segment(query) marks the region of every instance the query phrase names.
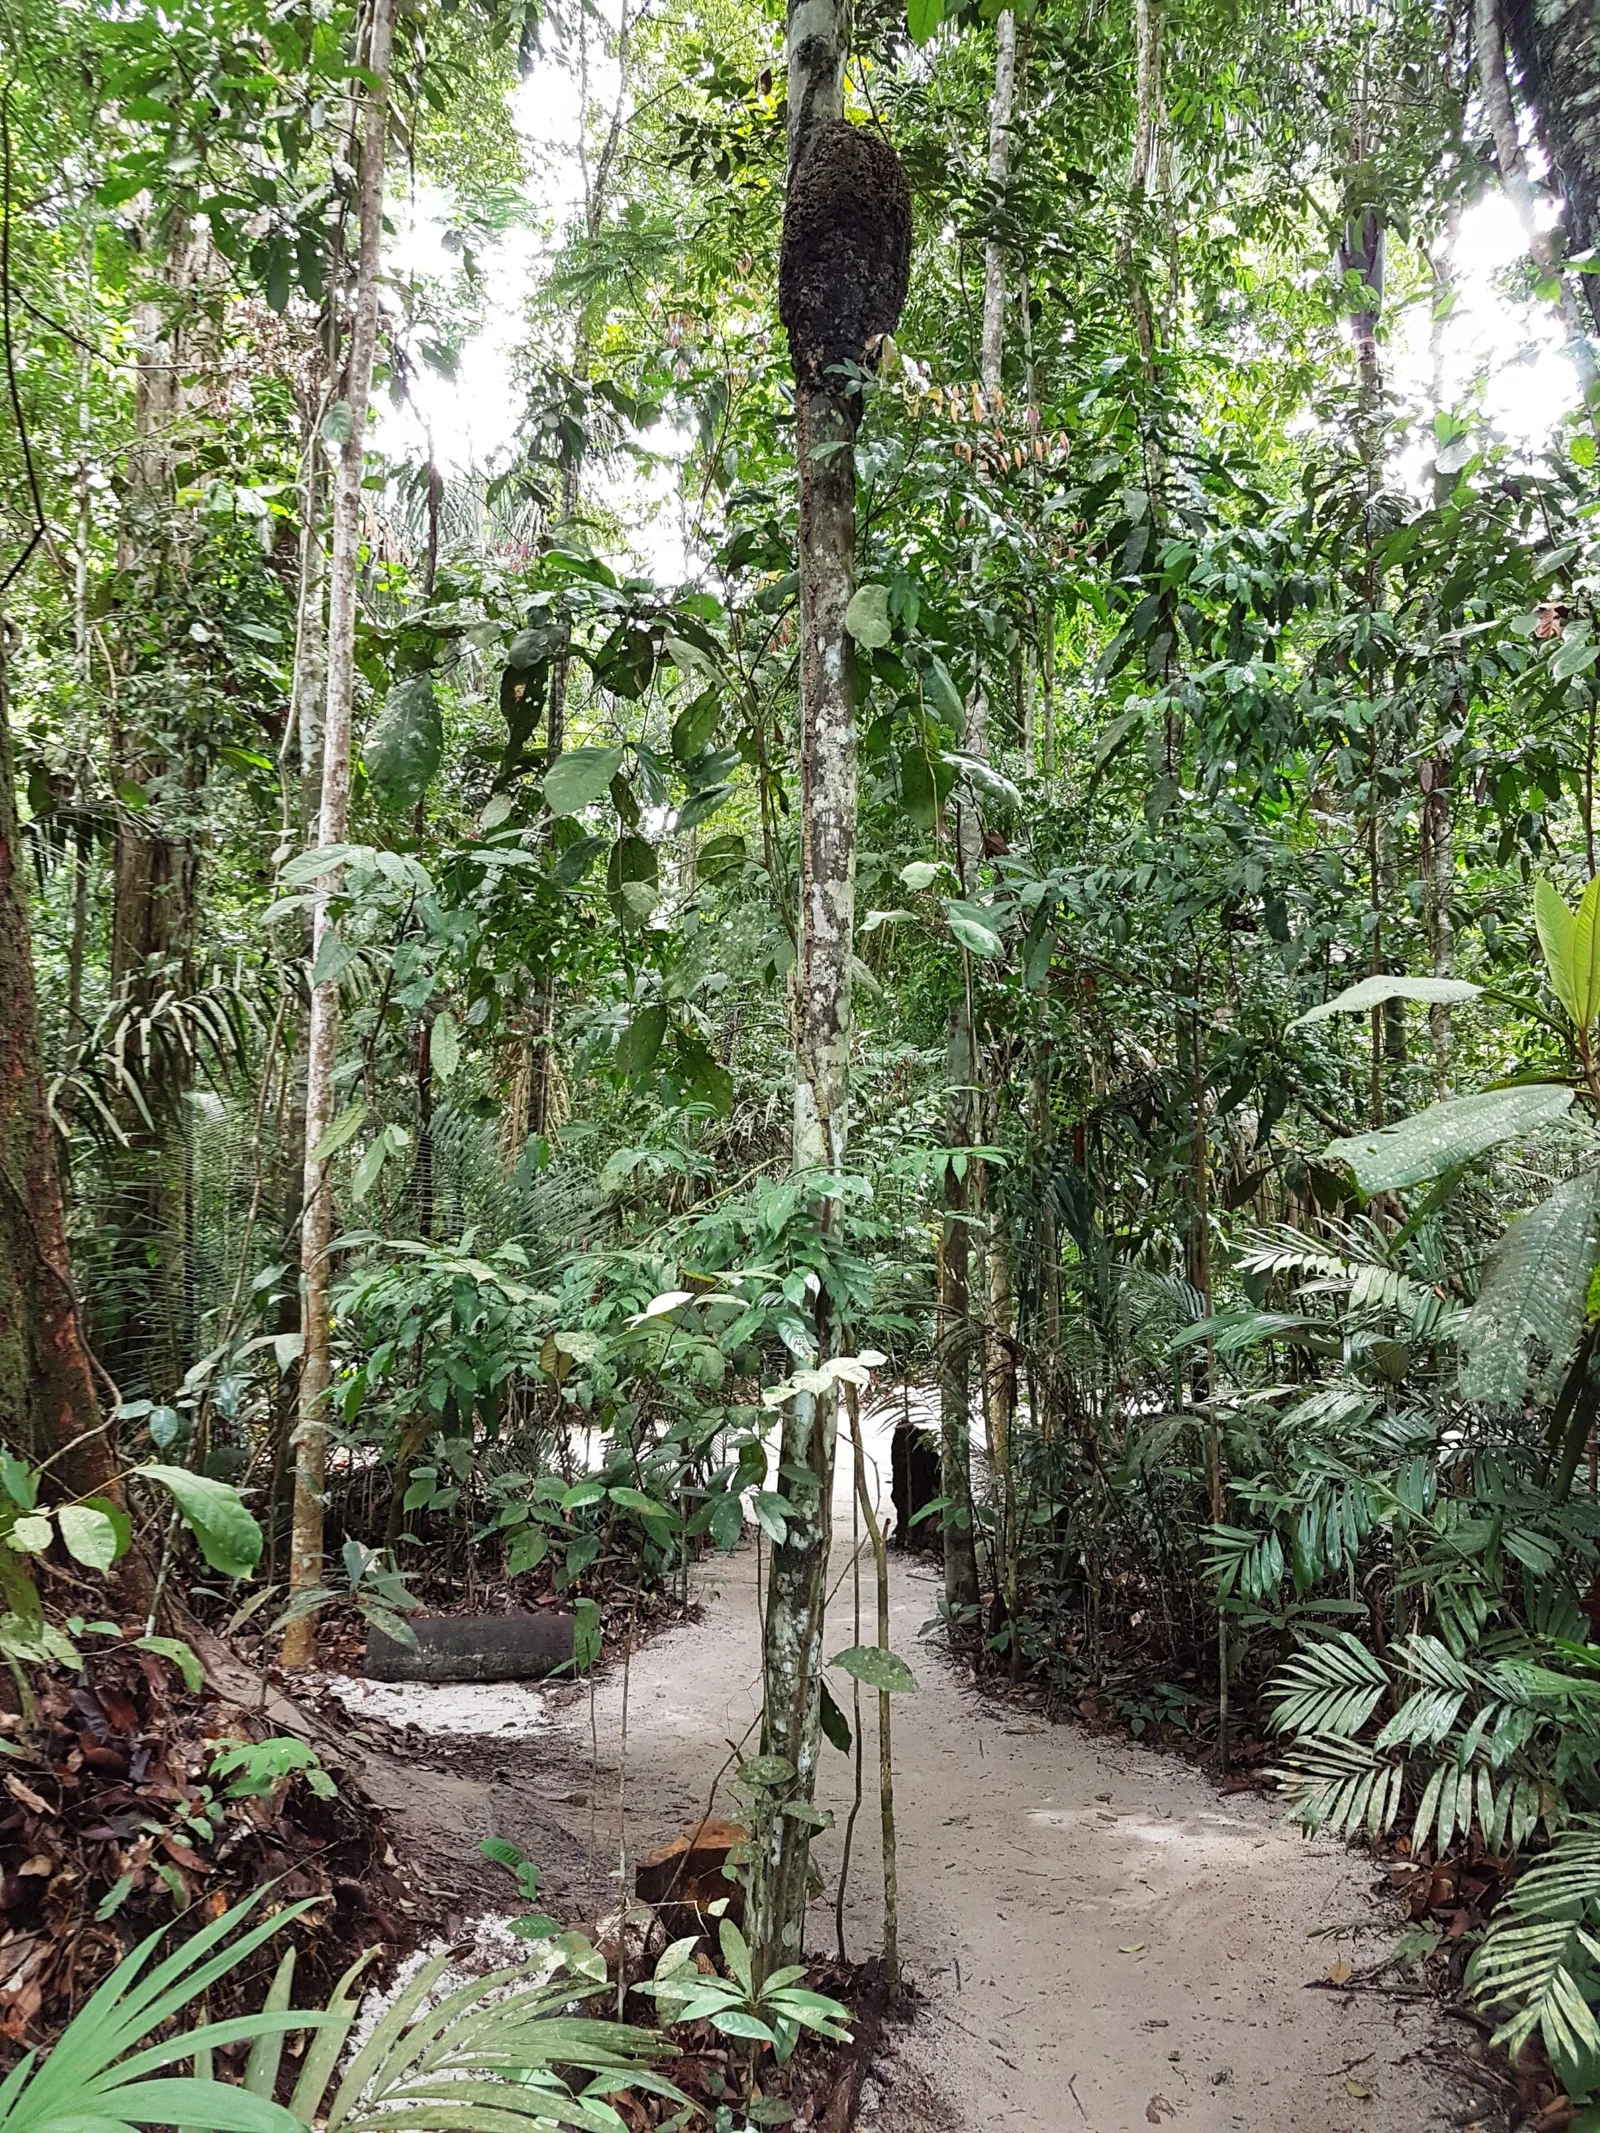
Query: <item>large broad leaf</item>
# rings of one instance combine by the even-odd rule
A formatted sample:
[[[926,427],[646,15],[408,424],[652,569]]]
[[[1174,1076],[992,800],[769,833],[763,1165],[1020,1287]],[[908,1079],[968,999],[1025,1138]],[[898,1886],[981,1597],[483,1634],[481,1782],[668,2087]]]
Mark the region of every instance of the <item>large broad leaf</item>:
[[[398,813],[414,806],[438,772],[443,750],[443,728],[431,678],[421,677],[401,683],[390,692],[379,722],[364,744],[363,755],[369,782],[381,806]]]
[[[1363,1194],[1402,1188],[1440,1176],[1467,1163],[1496,1146],[1554,1121],[1571,1108],[1573,1090],[1548,1083],[1485,1092],[1442,1102],[1391,1127],[1332,1142],[1322,1155],[1323,1162],[1347,1164]]]
[[[1478,1299],[1462,1319],[1459,1336],[1463,1356],[1459,1386],[1465,1399],[1494,1406],[1518,1403],[1530,1383],[1542,1383],[1561,1372],[1569,1360],[1583,1322],[1586,1294],[1597,1256],[1596,1212],[1600,1172],[1589,1170],[1561,1186],[1544,1202],[1519,1218],[1508,1229],[1491,1262]]]
[[[891,641],[892,631],[888,608],[888,588],[882,584],[868,583],[858,587],[847,606],[844,619],[845,629],[856,642],[869,650],[885,646]]]
[[[623,761],[623,748],[584,747],[566,751],[551,764],[544,778],[544,795],[553,815],[560,816],[574,815],[601,798],[608,790]]]
[[[171,1494],[185,1523],[193,1533],[208,1564],[226,1577],[250,1576],[263,1549],[262,1529],[231,1485],[190,1470],[162,1464],[145,1464],[135,1470],[139,1475],[162,1486]]]
[[[856,1646],[837,1654],[831,1663],[862,1683],[882,1693],[911,1692],[917,1685],[911,1669],[898,1655],[880,1646]]]
[[[619,1040],[615,1057],[617,1070],[632,1080],[638,1080],[648,1073],[661,1049],[668,1025],[668,1009],[658,1001],[641,1008]]]
[[[641,836],[629,835],[620,838],[612,849],[607,870],[607,891],[612,910],[622,926],[637,926],[650,916],[658,899],[658,863],[655,848]]]
[[[1431,1004],[1462,1004],[1480,996],[1482,988],[1468,981],[1463,980],[1381,974],[1363,980],[1292,1021],[1287,1028],[1294,1029],[1327,1020],[1338,1014],[1364,1012],[1397,997]]]
[[[1540,877],[1534,888],[1534,911],[1536,927],[1552,988],[1561,1004],[1573,1019],[1577,1020],[1577,1009],[1571,981],[1571,947],[1573,915],[1549,880]]]

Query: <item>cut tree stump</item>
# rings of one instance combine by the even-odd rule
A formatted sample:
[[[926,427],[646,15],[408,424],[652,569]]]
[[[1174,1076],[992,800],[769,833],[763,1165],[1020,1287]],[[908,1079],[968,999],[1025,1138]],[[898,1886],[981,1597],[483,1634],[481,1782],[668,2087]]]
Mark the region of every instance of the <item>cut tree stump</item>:
[[[635,1870],[636,1899],[653,1907],[671,1939],[709,1932],[714,1935],[719,1917],[726,1916],[736,1924],[742,1923],[744,1898],[743,1886],[722,1872],[731,1851],[749,1837],[745,1827],[718,1819],[707,1819],[638,1861]],[[720,1898],[727,1908],[713,1918],[705,1907]]]
[[[574,1649],[574,1626],[571,1614],[552,1610],[504,1615],[414,1615],[409,1623],[417,1638],[417,1649],[410,1649],[369,1626],[364,1670],[369,1678],[388,1682],[465,1683],[540,1678],[572,1663]]]

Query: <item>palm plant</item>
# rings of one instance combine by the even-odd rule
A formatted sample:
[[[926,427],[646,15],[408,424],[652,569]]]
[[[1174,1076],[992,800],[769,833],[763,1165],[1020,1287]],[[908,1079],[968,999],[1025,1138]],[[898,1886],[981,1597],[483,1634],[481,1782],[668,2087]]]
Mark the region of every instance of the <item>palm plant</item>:
[[[1569,2094],[1580,2099],[1600,2085],[1600,2024],[1595,2011],[1600,1999],[1600,1816],[1578,1817],[1558,1834],[1549,1853],[1525,1870],[1499,1909],[1465,1976],[1468,1991],[1484,2009],[1503,2017],[1494,2039],[1514,2056],[1537,2030]],[[1577,2120],[1573,2133],[1594,2133],[1600,2114],[1592,2108]]]
[[[42,2066],[29,2053],[0,2084],[0,2133],[118,2133],[138,2126],[176,2124],[193,2133],[301,2133],[314,2124],[331,2133],[374,2133],[403,2126],[411,2133],[514,2133],[517,2127],[569,2126],[618,2133],[623,2122],[604,2097],[627,2086],[676,2095],[650,2068],[664,2048],[654,2033],[565,2011],[586,1991],[536,1965],[500,1969],[433,1998],[452,1959],[449,1950],[426,1962],[382,2015],[333,2088],[334,2076],[360,2009],[350,1990],[369,1957],[350,1966],[320,2012],[290,2007],[295,1953],[286,1951],[259,2013],[180,2027],[182,2016],[269,1938],[310,1907],[303,1902],[238,1932],[266,1891],[258,1891],[200,1930],[151,1969],[161,1933],[150,1936],[122,1961],[74,2018]],[[302,2067],[287,2107],[274,2101],[284,2040],[290,2033],[310,2033]],[[247,2042],[251,2048],[240,2085],[214,2079],[214,2051]],[[579,2095],[568,2084],[573,2073],[591,2077]]]

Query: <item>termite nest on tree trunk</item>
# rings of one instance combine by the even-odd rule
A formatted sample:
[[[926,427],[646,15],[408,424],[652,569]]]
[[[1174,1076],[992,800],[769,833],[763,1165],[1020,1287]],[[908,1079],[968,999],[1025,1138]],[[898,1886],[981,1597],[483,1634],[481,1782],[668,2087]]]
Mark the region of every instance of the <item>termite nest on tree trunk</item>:
[[[790,183],[785,209],[779,277],[779,314],[788,334],[796,381],[802,388],[841,387],[843,380],[826,375],[835,365],[873,365],[882,340],[897,324],[908,292],[911,239],[911,199],[905,173],[892,147],[879,134],[838,119],[821,127]]]

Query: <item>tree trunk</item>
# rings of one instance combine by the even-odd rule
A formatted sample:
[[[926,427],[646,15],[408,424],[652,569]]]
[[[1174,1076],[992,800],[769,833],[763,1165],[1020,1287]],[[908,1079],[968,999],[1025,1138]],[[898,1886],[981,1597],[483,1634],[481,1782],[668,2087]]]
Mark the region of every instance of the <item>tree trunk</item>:
[[[45,1079],[32,960],[25,870],[16,810],[6,687],[4,622],[0,619],[0,998],[5,1004],[0,1016],[0,1438],[24,1456],[37,1460],[61,1456],[56,1472],[76,1494],[105,1493],[120,1503],[113,1450],[102,1420],[70,1275],[60,1178]]]
[[[1565,53],[1566,38],[1558,22],[1545,25],[1541,7],[1526,0],[1510,0],[1509,13],[1518,63],[1536,103],[1539,129],[1567,198],[1567,251],[1592,246],[1600,232],[1600,204],[1593,190],[1600,177],[1600,55],[1592,8],[1580,0],[1568,0],[1566,20],[1581,27],[1581,55]],[[1586,401],[1593,410],[1597,365],[1570,275],[1562,273],[1559,242],[1540,220],[1538,190],[1528,172],[1505,70],[1506,19],[1499,0],[1473,0],[1473,32],[1480,83],[1502,182],[1521,223],[1530,256],[1545,275],[1559,281],[1559,311]],[[1588,144],[1588,174],[1575,195],[1557,145],[1569,129],[1563,111],[1573,114],[1576,136]],[[1563,47],[1554,80],[1547,79],[1540,66],[1541,42]],[[1566,83],[1571,100],[1566,102],[1556,82]],[[1598,300],[1590,285],[1591,306]]]
[[[185,1225],[191,1069],[186,1048],[161,1042],[127,1049],[142,1058],[143,1109],[128,1101],[118,1108],[126,1142],[108,1162],[105,1229],[113,1250],[112,1281],[94,1299],[103,1322],[102,1353],[123,1390],[171,1400],[193,1356],[188,1352]],[[134,716],[123,723],[124,691],[116,696],[111,744],[114,781],[136,795],[118,804],[111,868],[110,984],[112,1000],[137,1018],[172,990],[181,998],[191,989],[199,856],[191,827],[199,778],[193,755],[173,750],[159,687],[133,693]],[[139,642],[165,581],[182,568],[185,519],[177,510],[173,483],[181,426],[190,408],[185,376],[198,357],[193,322],[183,314],[214,268],[209,235],[181,223],[166,250],[162,296],[147,295],[136,305],[135,444],[118,547],[131,645]]]
[[[355,637],[366,421],[377,335],[388,87],[395,0],[374,0],[366,72],[370,82],[364,114],[359,201],[359,248],[344,394],[350,417],[335,480],[329,586],[326,695],[318,844],[325,850],[345,842],[350,796]],[[312,985],[309,1024],[301,1260],[304,1300],[290,1572],[290,1600],[303,1599],[322,1583],[324,1495],[331,1363],[328,1249],[333,1231],[332,1173],[316,1153],[333,1119],[339,1003],[336,980]],[[282,1658],[285,1668],[308,1668],[316,1659],[316,1612],[305,1608],[285,1631]],[[329,930],[331,901],[340,884],[337,867],[317,878],[313,908],[314,961]]]
[[[1565,203],[1565,253],[1571,257],[1600,246],[1600,39],[1591,0],[1507,0],[1505,18],[1513,50],[1534,110],[1537,131],[1553,166]],[[1600,324],[1600,292],[1592,275],[1582,276],[1592,317]],[[1488,0],[1476,0],[1480,16],[1479,50],[1485,49],[1480,13]],[[1501,50],[1498,38],[1492,39],[1494,53]]]
[[[815,1179],[842,1170],[846,1148],[856,817],[856,767],[850,653],[844,622],[854,575],[856,404],[796,373],[795,433],[799,489],[800,669],[800,872],[797,951],[792,993],[795,1072],[793,1159],[797,1173]],[[772,1555],[763,1643],[763,1747],[792,1765],[791,1798],[811,1799],[819,1747],[819,1693],[837,1407],[832,1392],[794,1399],[784,1410],[780,1459],[810,1476],[810,1486],[784,1485],[795,1508]],[[821,127],[842,117],[849,20],[846,0],[791,0],[788,19],[789,185]],[[759,1836],[751,1887],[757,1965],[762,1976],[799,1956],[807,1897],[810,1833],[801,1821],[780,1812]],[[828,1354],[834,1330],[820,1306],[816,1327],[819,1356]],[[819,1210],[826,1225],[833,1203],[824,1200]]]
[[[1016,19],[1009,8],[1000,14],[996,26],[996,53],[994,85],[990,105],[988,168],[991,216],[999,211],[1007,184],[1016,62]],[[984,296],[980,366],[981,381],[986,392],[998,391],[1002,382],[1005,312],[1007,289],[1005,248],[999,236],[991,234],[984,246]]]

